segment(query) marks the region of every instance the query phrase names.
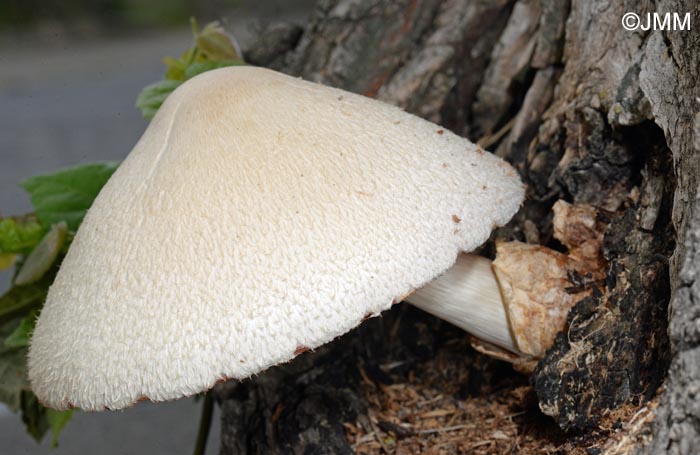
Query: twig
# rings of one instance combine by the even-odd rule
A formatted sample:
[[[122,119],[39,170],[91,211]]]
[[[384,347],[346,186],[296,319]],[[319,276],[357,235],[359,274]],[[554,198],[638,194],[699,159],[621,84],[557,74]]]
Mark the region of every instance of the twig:
[[[478,442],[470,446],[470,450],[471,449],[485,445],[488,445],[493,443],[495,441],[491,440],[485,440]]]
[[[514,117],[500,129],[496,133],[488,135],[481,137],[476,144],[484,148],[488,148],[497,142],[510,131],[513,126],[515,121],[515,117]]]
[[[212,419],[214,401],[210,390],[205,394],[202,409],[197,437],[195,447],[193,451],[194,455],[204,455]]]
[[[387,446],[384,441],[380,430],[374,422],[372,416],[368,414],[368,419],[376,438],[377,442],[379,443],[386,454],[389,455],[392,453]]]
[[[409,362],[405,361],[395,361],[393,362],[387,363],[379,366],[379,367],[383,372],[388,373],[395,368],[399,367]]]
[[[506,419],[510,420],[514,417],[520,416],[525,414],[528,412],[526,411],[520,411],[518,412],[517,412],[503,416],[504,419]]]
[[[377,388],[377,384],[374,383],[368,376],[362,361],[360,360],[357,364],[358,370],[360,373],[360,377],[362,378],[362,382],[363,382],[372,388],[375,389]]]
[[[464,425],[459,425],[443,427],[439,428],[429,429],[417,431],[416,433],[421,434],[430,434],[442,432],[446,432],[459,430],[474,427],[474,424],[462,424]]]
[[[416,404],[419,406],[422,406],[438,401],[443,398],[443,395],[442,394],[438,394],[438,395],[432,398],[425,400],[420,401]]]

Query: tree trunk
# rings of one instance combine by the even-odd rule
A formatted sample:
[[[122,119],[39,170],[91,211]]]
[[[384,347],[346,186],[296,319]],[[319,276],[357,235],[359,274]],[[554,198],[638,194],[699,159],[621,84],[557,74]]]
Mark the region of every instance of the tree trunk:
[[[394,0],[320,0],[305,29],[286,24],[269,25],[246,55],[250,62],[390,102],[484,145],[515,165],[528,186],[528,199],[512,223],[495,236],[561,248],[552,237],[551,208],[558,199],[595,206],[607,225],[603,245],[607,278],[571,310],[567,325],[529,380],[541,411],[554,419],[536,432],[539,443],[562,448],[596,447],[611,453],[631,452],[690,454],[700,443],[700,409],[696,403],[700,382],[700,271],[700,212],[696,196],[700,179],[700,117],[696,117],[700,85],[696,83],[700,59],[700,35],[695,31],[626,31],[619,22],[625,12],[691,13],[691,27],[700,24],[700,4],[693,0],[633,1],[609,0]],[[381,318],[370,319],[358,329],[324,347],[241,383],[222,384],[216,391],[223,413],[221,452],[227,454],[267,453],[352,454],[358,446],[347,439],[355,422],[369,433],[406,437],[397,426],[375,421],[375,407],[367,388],[380,388],[444,355],[462,367],[464,383],[453,385],[475,399],[525,386],[527,380],[502,363],[488,359],[459,343],[466,336],[428,315],[399,305]],[[618,419],[626,437],[606,440],[615,431],[602,431],[604,419],[617,418],[624,407],[645,416],[643,426]],[[527,421],[517,421],[515,444],[526,453]],[[400,444],[388,446],[378,438],[381,451],[402,453]],[[486,447],[495,453],[508,446],[496,442]],[[525,418],[538,419],[534,410],[525,407]],[[655,396],[668,374],[660,399]]]

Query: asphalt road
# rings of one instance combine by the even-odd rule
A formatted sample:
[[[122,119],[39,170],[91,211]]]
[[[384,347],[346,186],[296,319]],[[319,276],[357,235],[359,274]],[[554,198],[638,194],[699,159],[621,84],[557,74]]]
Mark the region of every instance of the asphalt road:
[[[105,41],[104,40],[0,48],[0,213],[7,215],[31,212],[29,198],[17,184],[26,177],[72,165],[103,160],[121,160],[127,155],[148,124],[134,108],[135,97],[142,87],[161,78],[163,73],[162,56],[179,54],[191,44],[189,29]],[[98,452],[105,455],[120,454],[171,454],[190,453],[193,447],[199,416],[199,405],[189,399],[155,405],[144,403],[124,411],[92,414],[78,413],[63,432],[58,450],[49,450],[49,436],[39,445],[26,435],[19,417],[0,405],[0,454],[85,454]],[[219,418],[215,414],[207,453],[218,453]],[[249,19],[240,18],[230,26],[242,42],[246,40]],[[0,293],[8,287],[9,276],[0,274]],[[307,14],[302,10],[285,18],[300,20]]]

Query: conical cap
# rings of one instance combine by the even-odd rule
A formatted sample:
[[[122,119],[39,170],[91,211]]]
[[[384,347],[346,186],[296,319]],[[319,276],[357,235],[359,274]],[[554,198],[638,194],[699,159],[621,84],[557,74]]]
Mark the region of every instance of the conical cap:
[[[210,71],[190,80],[170,95],[132,152],[102,190],[84,220],[61,267],[37,323],[29,352],[29,375],[34,392],[44,404],[57,409],[77,407],[87,410],[120,409],[142,399],[169,400],[207,390],[221,379],[247,377],[325,343],[357,326],[365,317],[388,309],[396,299],[451,267],[460,251],[470,251],[486,240],[494,227],[508,222],[523,200],[523,186],[513,169],[504,162],[443,128],[381,102],[260,68],[238,67]]]

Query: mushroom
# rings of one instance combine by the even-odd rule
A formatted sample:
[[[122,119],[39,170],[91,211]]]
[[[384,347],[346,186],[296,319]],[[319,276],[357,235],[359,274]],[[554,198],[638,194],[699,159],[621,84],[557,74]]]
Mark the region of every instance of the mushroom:
[[[603,256],[602,247],[604,233],[607,227],[606,215],[589,205],[572,205],[560,200],[553,205],[553,237],[568,249],[568,253],[562,253],[540,245],[532,245],[519,242],[496,242],[496,257],[494,261],[471,254],[461,254],[452,268],[409,296],[408,302],[473,334],[472,345],[481,352],[513,363],[516,369],[529,374],[554,341],[557,334],[565,328],[569,311],[575,303],[593,294],[593,289],[604,280],[607,263]]]
[[[261,68],[237,67],[212,70],[188,81],[169,96],[138,143],[104,187],[80,227],[56,277],[37,322],[29,350],[28,371],[33,391],[45,405],[58,409],[77,407],[87,410],[120,409],[145,399],[159,402],[196,394],[223,380],[245,378],[334,339],[442,274],[442,280],[474,270],[471,296],[459,301],[475,316],[469,330],[488,341],[515,350],[493,281],[483,280],[489,264],[474,255],[452,268],[460,252],[471,251],[488,239],[493,227],[505,224],[520,206],[525,191],[515,171],[505,162],[447,130],[384,103]],[[414,302],[426,308],[427,291],[414,294]]]

